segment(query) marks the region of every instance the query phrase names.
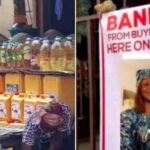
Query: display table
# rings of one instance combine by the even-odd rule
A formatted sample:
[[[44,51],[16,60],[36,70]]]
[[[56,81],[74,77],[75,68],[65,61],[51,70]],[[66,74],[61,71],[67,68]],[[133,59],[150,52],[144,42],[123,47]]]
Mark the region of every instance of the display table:
[[[21,150],[22,142],[22,134],[24,127],[22,126],[18,126],[10,124],[11,125],[0,125],[0,143],[2,148],[13,148],[13,150]]]

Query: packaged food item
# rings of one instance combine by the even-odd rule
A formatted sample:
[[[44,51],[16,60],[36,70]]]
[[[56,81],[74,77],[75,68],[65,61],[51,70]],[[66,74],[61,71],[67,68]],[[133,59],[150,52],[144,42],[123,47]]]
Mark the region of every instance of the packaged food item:
[[[0,93],[6,92],[5,91],[5,74],[1,73],[0,76]]]
[[[38,95],[42,94],[43,90],[42,79],[44,78],[40,75],[30,74],[25,74],[25,84],[24,82],[25,86],[25,92],[26,94],[35,95],[35,96]]]
[[[23,65],[24,69],[31,69],[31,56],[32,58],[31,51],[31,38],[27,38],[23,48],[23,58],[24,62]]]
[[[1,47],[0,50],[0,68],[2,69],[6,69],[7,64],[6,59],[6,50],[8,43],[4,42]]]
[[[11,51],[12,51],[12,56],[11,67],[12,69],[16,69],[17,67],[17,47],[18,43],[13,43]]]
[[[36,98],[31,96],[32,95],[27,95],[24,100],[24,122],[26,122],[36,110],[37,101]]]
[[[23,44],[22,43],[18,43],[17,47],[16,48],[16,68],[23,69],[24,63],[24,62],[23,55],[24,57],[23,50]]]
[[[2,93],[4,94],[0,94],[0,120],[2,121],[6,120],[4,121],[7,121],[11,119],[11,95],[8,93]]]
[[[6,58],[7,66],[5,66],[9,69],[13,68],[12,67],[13,57],[12,53],[13,43],[8,43],[6,50]]]
[[[16,93],[20,93],[24,92],[24,75],[20,73],[7,73],[5,76],[5,91],[8,92],[15,94]]]
[[[41,46],[40,40],[38,39],[33,39],[32,43],[31,44],[32,53],[31,54],[31,69],[35,70],[39,70],[40,68],[39,54]]]
[[[23,122],[24,120],[24,104],[25,94],[21,93],[20,94],[16,94],[12,96],[11,109],[11,119],[18,122]]]
[[[66,69],[66,71],[70,71],[74,72],[75,70],[75,48],[74,44],[72,40],[72,38],[73,37],[70,36],[66,37],[66,41],[65,41],[63,46],[67,54],[66,65],[65,71]]]
[[[66,54],[65,48],[64,50],[61,42],[61,37],[56,37],[51,47],[50,54],[50,67],[52,71],[64,71],[66,66],[67,52]]]
[[[53,96],[54,100],[59,101],[61,101],[67,104],[71,107],[72,111],[74,111],[75,101],[75,80],[73,76],[58,76],[46,75],[43,79],[43,93],[48,96]]]
[[[50,47],[49,40],[43,40],[42,47],[41,45],[40,52],[40,70],[45,71],[49,71],[50,69],[50,63],[49,59],[50,55]]]
[[[37,102],[36,109],[38,112],[41,108],[42,107],[47,104],[47,103],[52,101],[52,100],[49,96],[43,95],[39,95],[41,96],[37,97]]]

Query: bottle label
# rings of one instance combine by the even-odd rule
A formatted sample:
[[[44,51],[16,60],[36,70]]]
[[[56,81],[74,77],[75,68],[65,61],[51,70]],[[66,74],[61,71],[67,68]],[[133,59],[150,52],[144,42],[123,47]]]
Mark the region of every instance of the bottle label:
[[[0,117],[2,118],[6,118],[7,116],[6,106],[4,102],[3,104],[1,101],[0,106]]]
[[[31,60],[31,51],[30,47],[26,46],[24,48],[24,60]]]
[[[39,65],[38,59],[38,55],[36,54],[32,54],[31,62],[31,66],[38,65]]]
[[[19,84],[7,84],[6,87],[6,91],[12,93],[18,93],[19,90],[18,85]]]
[[[13,101],[12,105],[12,109],[11,107],[12,113],[12,118],[17,119],[21,119],[21,112],[20,108],[21,110],[20,105],[19,103],[14,103]]]
[[[66,66],[66,57],[50,57],[50,65],[52,70],[59,71],[64,71]]]
[[[43,57],[41,58],[40,59],[40,66],[41,70],[50,70],[49,59],[48,57]]]
[[[30,104],[25,104],[24,107],[24,119],[26,120],[30,118],[31,116],[35,111],[35,106],[34,106]]]
[[[6,61],[5,54],[6,54],[4,50],[2,50],[1,49],[0,54],[1,63],[6,63]]]

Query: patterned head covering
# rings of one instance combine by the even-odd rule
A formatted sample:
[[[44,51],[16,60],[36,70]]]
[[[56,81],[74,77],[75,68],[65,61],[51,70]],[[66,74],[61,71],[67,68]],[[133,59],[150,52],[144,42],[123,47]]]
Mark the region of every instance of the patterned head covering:
[[[69,106],[61,102],[51,102],[46,105],[45,106],[45,110],[47,113],[51,113],[59,115],[64,119],[63,123],[58,126],[57,125],[57,130],[62,131],[67,131],[67,129],[70,133],[71,123],[71,111]],[[47,125],[47,128],[51,128],[42,118],[41,122],[43,127],[43,124],[45,128]]]
[[[150,77],[150,69],[141,69],[143,70],[139,70],[136,72],[137,84],[142,80],[148,77]]]

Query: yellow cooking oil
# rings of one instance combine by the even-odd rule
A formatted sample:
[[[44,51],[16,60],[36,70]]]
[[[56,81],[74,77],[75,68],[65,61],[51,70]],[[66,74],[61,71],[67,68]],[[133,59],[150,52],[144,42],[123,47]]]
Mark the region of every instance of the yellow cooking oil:
[[[5,76],[5,91],[8,92],[15,94],[16,93],[20,93],[24,92],[24,75],[20,73],[7,73]]]
[[[21,94],[17,94],[12,96],[11,107],[11,119],[19,122],[23,122],[24,120],[24,104],[25,94],[23,93],[19,93]]]
[[[3,120],[7,121],[11,119],[11,94],[7,93],[2,93],[4,94],[0,94],[0,121],[5,121]]]
[[[5,75],[4,74],[0,74],[0,93],[3,93],[5,90]]]
[[[36,98],[30,95],[26,95],[25,99],[24,100],[24,122],[26,122],[32,115],[36,110],[37,100]]]
[[[29,74],[25,74],[25,92],[26,94],[35,95],[35,96],[41,94],[42,94],[43,90],[42,81],[42,76],[41,75]]]
[[[75,81],[74,76],[58,76],[46,75],[43,80],[43,93],[49,96],[53,96],[56,101],[61,101],[69,105],[70,106],[72,111],[74,111],[75,105]]]
[[[52,71],[65,71],[67,59],[67,54],[65,50],[62,45],[61,38],[62,37],[56,37],[51,47],[50,52],[50,59],[49,57],[50,61],[50,67]]]

